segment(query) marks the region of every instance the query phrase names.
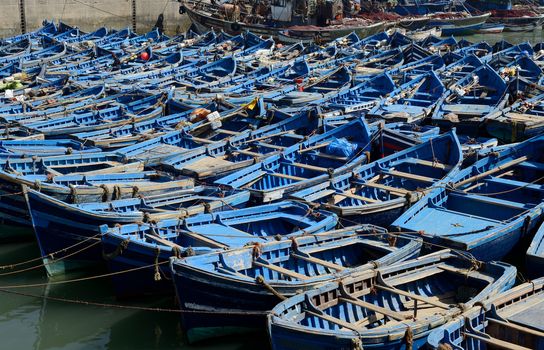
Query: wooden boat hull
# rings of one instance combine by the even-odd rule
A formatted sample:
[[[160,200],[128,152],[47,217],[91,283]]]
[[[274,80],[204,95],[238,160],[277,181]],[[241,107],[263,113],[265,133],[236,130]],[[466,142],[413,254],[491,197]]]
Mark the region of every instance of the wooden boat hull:
[[[288,43],[299,42],[301,41],[306,43],[313,42],[316,34],[315,29],[304,31],[293,31],[284,27],[275,27],[256,24],[249,24],[242,22],[234,22],[208,16],[195,9],[189,4],[184,4],[182,7],[197,29],[200,33],[204,33],[210,30],[223,31],[232,35],[237,35],[249,31],[257,35],[269,36]],[[385,26],[385,22],[381,22],[366,26],[359,26],[335,28],[329,28],[325,27],[319,31],[320,39],[325,42],[333,40],[347,35],[354,32],[361,38],[375,34],[384,30]],[[280,32],[289,30],[289,35]]]
[[[428,25],[440,27],[442,31],[441,36],[461,35],[467,35],[471,34],[475,32],[482,27],[482,26],[488,19],[491,15],[491,13],[485,13],[485,14],[463,18],[459,18],[445,19],[434,18],[429,21]]]
[[[541,28],[544,23],[544,15],[540,15],[533,17],[490,17],[490,23],[498,23],[504,25],[504,32],[527,32],[532,31],[538,28]]]
[[[446,347],[462,350],[473,350],[487,348],[516,349],[544,349],[544,343],[543,321],[541,317],[544,279],[540,278],[518,286],[510,290],[495,296],[481,305],[470,309],[453,321],[434,331],[428,336],[427,348],[435,350],[442,349]]]
[[[539,161],[531,154],[540,154],[543,137],[539,137],[499,150],[478,161],[470,167],[464,169],[450,179],[451,188],[440,188],[433,191],[398,218],[391,226],[400,231],[419,232],[428,242],[469,252],[477,259],[484,261],[500,260],[510,252],[539,225],[544,214],[543,195],[538,185],[532,184],[544,169]],[[504,178],[511,172],[513,178]],[[518,158],[518,154],[528,154]]]
[[[191,311],[186,313],[182,312],[182,324],[190,339],[195,339],[200,333],[211,334],[209,328],[222,329],[224,333],[226,327],[259,328],[264,329],[266,311],[274,307],[280,299],[275,295],[267,290],[252,277],[242,277],[222,274],[220,269],[215,275],[205,266],[209,266],[209,259],[222,259],[229,266],[236,261],[246,263],[248,257],[252,255],[252,247],[225,253],[214,253],[187,259],[171,261],[172,272],[181,309]],[[387,242],[387,237],[391,237],[384,229],[371,225],[366,226],[355,226],[344,229],[317,234],[310,239],[302,237],[296,239],[297,248],[290,247],[291,251],[316,251],[315,255],[328,261],[335,261],[336,266],[344,265],[342,259],[350,261],[342,271],[329,272],[328,268],[316,263],[309,263],[292,258],[307,267],[302,269],[293,268],[289,270],[309,276],[304,280],[291,279],[288,283],[276,279],[266,281],[280,294],[286,297],[292,296],[304,290],[312,289],[342,275],[361,272],[376,265],[383,266],[415,257],[419,254],[420,242],[399,237],[394,249]],[[288,255],[282,253],[292,242],[282,242],[261,246],[261,256],[281,256],[291,261]],[[354,260],[350,253],[353,247],[359,254]],[[198,311],[214,312],[213,317],[206,314],[199,314]],[[361,238],[348,237],[355,232],[359,233]],[[373,235],[381,231],[384,235]],[[237,270],[243,269],[234,264]],[[368,258],[372,259],[373,263],[369,263]]]
[[[31,220],[28,209],[22,189],[23,185],[33,188],[56,199],[69,203],[83,203],[108,201],[113,199],[128,198],[134,197],[140,190],[145,191],[145,184],[139,183],[137,187],[121,181],[117,183],[113,182],[103,181],[104,186],[101,186],[99,181],[97,185],[77,186],[61,186],[44,182],[28,180],[24,177],[13,176],[2,171],[0,174],[0,217],[5,223],[27,226],[31,226]],[[155,190],[157,194],[174,189],[182,189],[193,186],[194,182],[191,178],[183,180],[177,180],[170,183],[156,184],[149,183],[150,187],[157,186]],[[117,186],[119,190],[113,190]]]
[[[321,182],[334,174],[338,175],[349,171],[367,160],[368,153],[364,153],[369,148],[371,133],[363,119],[358,118],[348,123],[322,134],[314,136],[303,142],[285,149],[282,153],[271,156],[260,162],[219,179],[214,182],[218,185],[226,185],[235,188],[246,188],[250,190],[255,198],[262,202],[267,202],[281,198],[288,194]],[[351,139],[355,148],[360,150],[353,158],[341,157],[322,153],[319,157],[306,158],[306,152],[325,148],[330,140],[341,138]],[[304,164],[293,161],[295,160],[308,162]],[[358,149],[361,145],[365,149]],[[316,165],[319,159],[319,166]]]
[[[196,215],[185,219],[169,219],[142,225],[133,224],[112,228],[101,226],[102,242],[106,254],[110,271],[117,272],[131,270],[131,273],[121,273],[111,277],[117,297],[127,297],[149,295],[174,295],[174,288],[171,278],[171,271],[167,264],[170,257],[180,257],[188,255],[207,253],[214,249],[222,249],[242,246],[257,241],[265,243],[269,240],[282,237],[282,231],[286,237],[297,236],[304,232],[311,234],[332,230],[337,225],[337,218],[334,214],[321,211],[317,214],[305,217],[293,214],[310,208],[305,205],[292,202],[282,202],[265,206],[233,210],[217,213]],[[143,232],[151,232],[146,236],[165,237],[166,234],[177,243],[172,242],[167,245],[149,242],[145,239],[138,239],[133,234],[144,236]],[[307,228],[286,232],[285,225],[302,225],[303,218],[308,221]],[[160,274],[161,278],[154,278],[156,272]],[[233,222],[234,227],[229,226],[228,222]],[[292,218],[299,219],[296,224]],[[122,254],[117,254],[121,248]],[[249,233],[241,230],[246,229]]]
[[[154,214],[152,208],[146,218],[142,210],[131,210],[141,204],[141,199],[135,199],[125,204],[123,200],[110,202],[111,208],[118,208],[119,211],[89,210],[92,205],[76,206],[59,201],[32,190],[28,190],[25,195],[31,217],[34,230],[47,272],[51,276],[63,274],[69,271],[86,269],[95,266],[105,266],[99,237],[101,225],[113,226],[164,218],[198,214],[205,211],[206,205],[183,206],[176,210],[158,212]],[[184,202],[189,203],[196,201],[206,202],[209,211],[219,211],[243,207],[249,199],[249,192],[230,191],[214,201],[211,197],[207,198],[199,197],[200,193],[206,193],[208,189],[200,188],[178,191],[166,191],[162,195],[156,190],[144,190],[140,194],[148,198],[150,203],[156,201],[171,202],[175,203],[177,198],[193,196],[194,200]],[[178,201],[180,207],[184,201]],[[73,254],[81,249],[81,253]],[[170,192],[174,195],[169,197]]]
[[[278,40],[289,43],[301,42],[306,43],[310,43],[315,42],[317,34],[322,42],[329,42],[335,39],[346,36],[353,32],[356,33],[359,38],[365,38],[374,34],[381,32],[385,29],[385,22],[379,22],[368,26],[352,27],[329,29],[325,27],[323,30],[307,29],[309,30],[297,29],[291,29],[287,28],[286,30],[278,32],[277,35]]]
[[[498,34],[503,32],[505,28],[505,25],[501,24],[486,23],[476,32],[483,34]]]
[[[454,133],[450,133],[443,135],[437,136],[430,141],[398,152],[369,164],[358,167],[353,170],[353,174],[345,174],[317,185],[292,194],[292,198],[306,201],[325,210],[335,212],[344,224],[351,222],[362,223],[368,223],[388,227],[392,222],[421,198],[429,189],[439,185],[457,172],[462,160],[461,147]]]
[[[438,276],[424,277],[418,284],[417,266],[430,259],[435,261],[434,267],[444,263],[448,265],[447,261],[436,262],[436,258],[447,251],[437,253],[378,269],[367,275],[362,274],[352,278],[346,278],[292,297],[278,304],[269,315],[268,328],[273,350],[316,349],[353,349],[354,345],[365,349],[402,350],[423,348],[431,331],[437,327],[444,324],[463,311],[457,307],[442,306],[442,310],[420,316],[413,319],[403,319],[401,315],[390,312],[394,310],[405,310],[406,299],[394,295],[400,289],[394,286],[397,282],[403,285],[401,293],[412,290],[411,283],[417,284],[417,291],[407,294],[413,298],[422,300],[419,293],[435,295],[432,290],[443,283]],[[484,287],[481,285],[474,290],[471,298],[462,304],[469,306],[495,295],[511,287],[515,280],[516,268],[503,263],[489,263],[486,273],[490,273]],[[463,283],[452,282],[462,276],[453,273],[454,269],[446,268],[449,272],[446,284],[459,286]],[[410,266],[410,277],[404,278],[403,266]],[[384,322],[384,317],[400,319],[400,322]],[[395,271],[397,277],[388,282],[388,273]],[[376,282],[371,282],[375,274],[379,275]],[[387,285],[386,290],[381,290],[380,285]],[[375,305],[383,306],[385,310],[375,308]],[[462,265],[454,265],[464,271]],[[369,324],[375,317],[379,320]],[[413,311],[413,306],[408,308],[409,312]],[[447,289],[439,289],[443,294]],[[396,305],[398,299],[400,307]],[[427,286],[429,290],[425,292]]]

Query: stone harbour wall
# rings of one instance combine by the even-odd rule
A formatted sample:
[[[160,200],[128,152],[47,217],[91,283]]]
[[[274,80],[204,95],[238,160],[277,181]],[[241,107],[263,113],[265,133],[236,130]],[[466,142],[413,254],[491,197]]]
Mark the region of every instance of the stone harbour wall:
[[[135,7],[135,15],[134,20],[137,32],[142,33],[149,31],[155,24],[159,15],[163,12],[164,18],[163,24],[166,34],[173,34],[184,32],[190,24],[187,16],[178,14],[179,4],[178,0],[0,0],[0,36],[4,37],[22,33],[22,21],[27,31],[31,31],[41,26],[43,19],[60,20],[70,25],[79,27],[82,31],[90,31],[99,27],[105,26],[109,28],[119,29],[133,26],[133,11]]]

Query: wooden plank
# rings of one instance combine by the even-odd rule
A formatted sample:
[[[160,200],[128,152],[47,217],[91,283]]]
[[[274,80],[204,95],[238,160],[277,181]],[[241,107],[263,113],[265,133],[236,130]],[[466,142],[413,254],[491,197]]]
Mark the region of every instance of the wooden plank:
[[[370,203],[374,203],[381,202],[381,201],[374,199],[358,195],[351,193],[348,189],[348,191],[340,193],[335,194],[339,196],[344,196],[344,197],[356,199]]]
[[[427,297],[415,294],[398,289],[385,286],[378,284],[374,285],[380,289],[390,292],[390,293],[402,295],[410,298],[416,300],[444,309],[449,310],[450,308],[451,307],[447,304],[443,303],[442,302],[433,300]]]
[[[216,129],[216,131],[222,133],[230,135],[236,136],[240,134],[240,132],[230,131],[232,130],[223,129],[219,128],[221,129]]]
[[[301,280],[306,280],[309,278],[306,276],[301,274],[270,263],[263,260],[262,261],[258,260],[254,260],[253,263],[254,265],[267,268],[289,277],[294,278]]]
[[[524,333],[533,335],[539,337],[544,338],[544,332],[542,332],[532,329],[528,327],[524,327],[514,323],[504,321],[489,317],[485,317],[488,321],[502,326],[508,328]]]
[[[472,338],[494,346],[495,347],[502,349],[511,350],[530,350],[532,349],[528,348],[515,344],[501,340],[496,338],[490,337],[489,338],[470,333],[464,332],[460,332],[463,336]]]
[[[321,148],[328,146],[331,142],[332,141],[327,141],[329,142],[323,142],[323,143],[312,146],[309,147],[304,149],[300,150],[300,153],[304,153],[310,151]]]
[[[283,150],[287,147],[271,144],[269,143],[259,142],[258,145],[274,149],[279,150]]]
[[[321,259],[310,256],[305,256],[301,254],[293,253],[291,253],[291,256],[295,257],[295,258],[303,260],[323,266],[327,267],[328,268],[333,269],[337,271],[344,271],[345,269],[344,267]]]
[[[363,330],[363,329],[356,327],[356,326],[344,321],[334,317],[324,314],[320,314],[316,312],[307,309],[303,311],[310,315],[323,319],[327,321],[338,325],[342,327],[359,333],[364,331]]]
[[[203,242],[212,247],[215,247],[225,249],[229,248],[227,245],[220,243],[205,236],[205,235],[189,231],[181,231],[180,233],[188,236],[198,241],[199,241]]]
[[[451,169],[451,166],[443,164],[444,163],[429,161],[425,160],[415,159],[415,163],[417,164],[426,166],[440,169],[444,170],[448,170]]]
[[[190,138],[195,141],[195,142],[207,144],[211,144],[217,141],[214,141],[206,139],[193,136]]]
[[[272,134],[266,135],[252,139],[247,139],[249,140],[244,141],[244,143],[253,142],[259,141],[278,136],[281,136],[288,133],[292,132],[292,130],[287,130],[289,131],[284,131]]]
[[[171,248],[177,248],[181,250],[179,251],[181,251],[185,250],[180,246],[176,244],[175,243],[161,237],[153,234],[145,234],[146,238],[147,238],[160,244],[163,245],[167,246]]]
[[[425,176],[412,174],[395,170],[390,170],[386,172],[386,173],[393,176],[396,176],[408,179],[417,181],[430,183],[434,183],[437,179]]]
[[[400,188],[398,188],[381,184],[380,184],[373,182],[369,182],[364,184],[364,186],[385,190],[397,195],[402,196],[403,196],[409,193],[410,191]]]
[[[259,153],[249,151],[245,150],[234,150],[233,153],[237,153],[253,157],[257,157],[258,158],[263,157],[263,155]]]
[[[325,168],[311,165],[300,163],[294,162],[292,163],[288,163],[288,164],[301,168],[319,172],[323,172],[327,173],[329,169]]]
[[[478,183],[464,189],[464,192],[468,192],[476,188],[480,187],[485,184],[483,183]],[[513,174],[513,170],[506,172],[498,175],[493,178],[500,178],[506,176],[512,176]]]
[[[370,303],[364,301],[359,299],[353,298],[339,297],[339,300],[345,302],[353,304],[384,315],[398,321],[403,321],[407,319],[407,316],[395,311]]]
[[[302,181],[307,180],[304,178],[290,175],[278,173],[268,173],[268,175],[289,179],[296,181]]]
[[[529,159],[529,156],[523,156],[518,158],[501,165],[477,175],[472,176],[453,185],[454,188],[458,188],[464,185],[472,182],[477,181],[485,177],[496,173],[504,170],[508,168],[519,164]]]
[[[330,159],[338,161],[346,161],[349,159],[346,157],[344,157],[332,155],[320,152],[319,153],[315,155],[322,158]]]

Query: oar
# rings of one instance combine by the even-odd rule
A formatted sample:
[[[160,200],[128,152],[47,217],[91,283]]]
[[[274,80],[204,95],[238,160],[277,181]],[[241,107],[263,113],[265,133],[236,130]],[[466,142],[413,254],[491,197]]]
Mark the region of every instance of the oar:
[[[477,175],[470,177],[455,184],[453,186],[454,189],[458,188],[468,183],[474,182],[479,180],[489,175],[499,172],[528,160],[530,158],[527,156],[523,156],[489,170]]]

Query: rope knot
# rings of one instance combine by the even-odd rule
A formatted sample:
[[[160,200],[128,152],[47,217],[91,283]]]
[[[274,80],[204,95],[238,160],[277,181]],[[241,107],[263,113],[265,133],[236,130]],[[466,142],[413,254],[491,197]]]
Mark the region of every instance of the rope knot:
[[[149,213],[148,212],[144,212],[143,215],[143,222],[146,223],[150,221],[151,221],[151,217]]]
[[[77,190],[75,185],[71,185],[71,184],[69,185],[70,191],[70,202],[73,204],[77,203]]]
[[[297,242],[295,237],[290,237],[291,242],[292,242],[291,246],[292,250],[297,250],[298,248],[298,242]]]
[[[107,185],[106,184],[102,184],[101,186],[100,184],[100,188],[102,188],[103,192],[102,196],[102,200],[103,202],[107,202],[109,199],[110,195],[110,191]]]
[[[122,192],[121,187],[118,185],[116,185],[113,187],[112,200],[116,200],[121,198]]]
[[[255,260],[259,258],[262,253],[261,244],[259,243],[255,243],[253,246],[252,252],[252,256],[253,260]]]
[[[162,279],[161,276],[159,268],[159,264],[160,248],[158,247],[155,248],[156,253],[155,260],[155,266],[154,281],[158,282],[159,281]]]
[[[389,235],[387,239],[387,240],[389,244],[389,246],[394,247],[396,246],[397,240],[397,236],[395,235]]]
[[[185,252],[185,256],[187,256],[187,257],[196,255],[195,251],[194,250],[194,249],[190,246],[186,248]]]

